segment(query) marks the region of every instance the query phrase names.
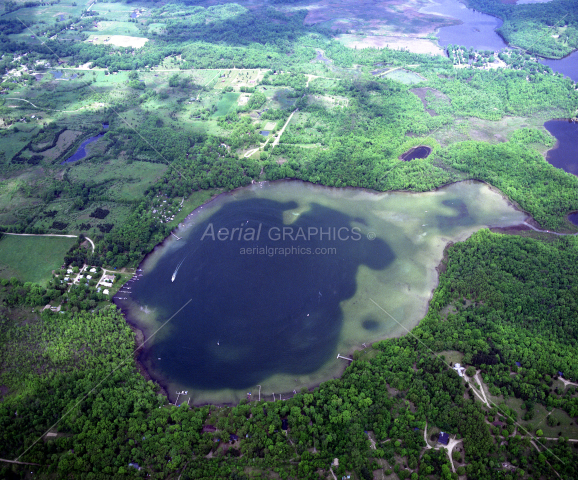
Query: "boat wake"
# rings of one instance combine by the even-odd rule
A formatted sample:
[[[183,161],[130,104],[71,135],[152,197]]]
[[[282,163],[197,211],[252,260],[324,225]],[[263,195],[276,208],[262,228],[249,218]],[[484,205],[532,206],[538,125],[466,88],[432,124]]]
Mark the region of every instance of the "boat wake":
[[[178,265],[175,270],[172,276],[171,281],[172,282],[174,282],[178,273],[179,270],[184,261],[187,257],[188,256],[185,256]]]

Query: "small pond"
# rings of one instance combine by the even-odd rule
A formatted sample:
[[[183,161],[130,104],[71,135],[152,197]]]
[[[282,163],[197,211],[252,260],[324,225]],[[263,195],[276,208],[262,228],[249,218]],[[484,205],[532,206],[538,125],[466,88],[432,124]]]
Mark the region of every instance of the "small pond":
[[[259,133],[263,136],[267,136],[271,133],[268,131],[260,131]]]
[[[400,159],[404,161],[410,161],[416,159],[422,159],[427,158],[430,154],[432,150],[430,146],[419,145],[421,146],[414,147],[401,155]]]
[[[106,133],[100,133],[97,135],[89,138],[83,142],[81,144],[74,154],[62,162],[61,161],[61,166],[68,163],[72,163],[85,158],[87,154],[86,150],[86,146],[102,137]],[[106,123],[102,125],[103,129],[107,130],[110,125]]]

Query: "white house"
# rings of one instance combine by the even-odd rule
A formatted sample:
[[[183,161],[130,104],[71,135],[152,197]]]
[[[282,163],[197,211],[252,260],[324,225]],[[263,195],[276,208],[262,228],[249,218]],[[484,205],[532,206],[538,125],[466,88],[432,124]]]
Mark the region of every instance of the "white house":
[[[466,371],[465,367],[462,367],[461,364],[457,363],[456,363],[453,368],[458,374],[461,377],[465,376],[464,375],[465,369]]]

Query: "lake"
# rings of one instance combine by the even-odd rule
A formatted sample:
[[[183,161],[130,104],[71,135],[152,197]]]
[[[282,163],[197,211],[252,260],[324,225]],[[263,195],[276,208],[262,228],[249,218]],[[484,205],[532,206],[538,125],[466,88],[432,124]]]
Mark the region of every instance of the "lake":
[[[260,384],[261,396],[272,400],[273,393],[287,395],[341,374],[348,361],[336,358],[337,354],[348,355],[366,343],[407,333],[423,316],[438,279],[436,270],[448,242],[462,240],[485,225],[504,226],[522,223],[525,217],[497,192],[481,182],[461,182],[430,193],[379,193],[357,189],[337,189],[294,181],[257,184],[223,195],[193,212],[174,233],[181,239],[170,236],[141,263],[139,275],[120,291],[115,301],[126,313],[128,321],[142,330],[147,340],[157,329],[162,328],[147,344],[139,358],[154,379],[166,387],[172,401],[180,390],[189,392],[179,399],[190,404],[236,402],[250,394],[257,399]]]
[[[478,50],[488,50],[497,51],[509,46],[495,30],[502,25],[502,20],[498,18],[468,8],[458,0],[432,0],[432,4],[421,8],[419,13],[437,14],[461,20],[462,24],[453,26],[441,27],[436,33],[439,45],[443,47],[451,44],[474,48]],[[574,81],[578,81],[578,51],[576,51],[561,60],[540,59],[540,63],[549,66],[553,70],[569,77]],[[516,3],[545,3],[541,0],[520,0]]]
[[[551,120],[544,123],[544,127],[555,137],[557,141],[555,146],[547,152],[546,160],[554,166],[574,175],[578,175],[578,151],[575,146],[578,145],[578,123],[571,122],[567,120]]]
[[[437,32],[438,41],[439,45],[444,47],[451,44],[468,47],[473,47],[478,50],[489,50],[493,51],[500,50],[506,47],[507,45],[502,38],[494,31],[502,25],[501,20],[492,16],[478,12],[468,8],[462,3],[457,0],[434,0],[432,5],[424,6],[418,11],[421,13],[436,14],[457,19],[464,23],[452,26],[442,27]]]

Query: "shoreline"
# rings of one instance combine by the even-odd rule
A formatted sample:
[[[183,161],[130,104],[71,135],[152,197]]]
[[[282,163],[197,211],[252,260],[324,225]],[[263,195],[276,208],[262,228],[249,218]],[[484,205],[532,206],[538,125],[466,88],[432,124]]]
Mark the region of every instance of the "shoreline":
[[[496,187],[482,180],[474,179],[461,180],[438,186],[425,192],[402,190],[379,191],[371,189],[350,186],[342,187],[331,187],[297,179],[279,179],[281,180],[257,182],[256,184],[271,184],[295,182],[299,182],[335,191],[341,190],[360,191],[376,194],[403,193],[414,194],[434,192],[461,182],[475,182],[484,184],[492,191],[499,194],[511,207],[527,215],[525,222],[532,222],[539,226],[533,218],[515,202]],[[159,393],[166,397],[170,405],[174,400],[168,392],[168,385],[161,379],[154,378],[143,363],[138,360],[143,344],[146,340],[146,334],[129,318],[128,310],[115,303],[120,310],[126,322],[135,333],[136,348],[134,357],[137,368],[146,380],[150,380],[160,387]],[[178,241],[173,238],[174,232],[200,209],[211,204],[223,195],[231,195],[241,189],[249,187],[255,183],[244,187],[238,187],[230,191],[217,194],[207,201],[190,212],[178,226],[173,230],[146,255],[137,268],[140,269],[142,265],[156,249],[163,246],[167,240]],[[439,287],[440,276],[445,270],[445,263],[448,249],[457,242],[451,241],[444,246],[441,260],[435,268],[436,274],[436,282],[431,290],[423,313],[417,323],[411,326],[410,330],[418,326],[430,309],[431,302],[435,291]],[[408,332],[402,332],[398,334],[388,335],[375,339],[364,348],[362,345],[354,346],[345,354],[352,359],[355,351],[371,349],[373,344],[391,338],[401,338]],[[297,394],[304,388],[311,391],[318,387],[322,382],[341,377],[352,362],[348,360],[345,365],[340,366],[337,370],[338,373],[331,376],[319,383],[301,387]],[[207,405],[226,407],[235,406],[238,402],[227,402],[211,403],[205,401],[197,403],[193,402],[191,406],[199,407]],[[531,228],[522,223],[506,228],[525,230],[531,230]],[[295,393],[291,392],[280,393],[280,397],[291,398]],[[475,231],[457,241],[466,241]],[[481,228],[505,228],[490,225]],[[245,399],[241,398],[239,402]],[[256,400],[248,400],[252,402]]]

